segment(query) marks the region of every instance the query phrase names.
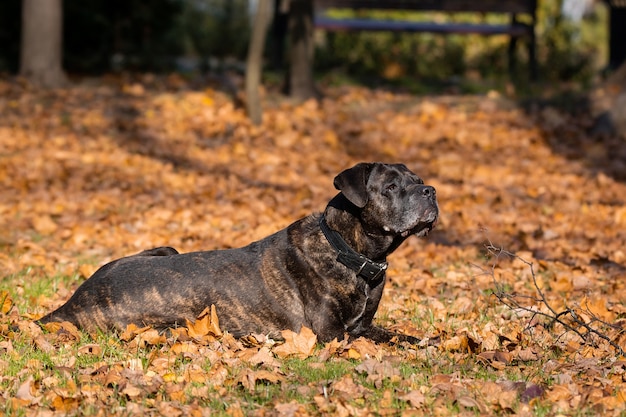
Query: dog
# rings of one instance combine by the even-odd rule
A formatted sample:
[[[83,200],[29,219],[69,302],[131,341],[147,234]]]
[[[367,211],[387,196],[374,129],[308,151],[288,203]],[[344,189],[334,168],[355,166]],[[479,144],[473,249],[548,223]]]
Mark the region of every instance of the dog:
[[[253,333],[277,336],[286,328],[298,332],[304,326],[310,328],[322,342],[336,339],[366,337],[377,343],[392,342],[420,343],[417,338],[392,332],[372,323],[386,282],[387,256],[411,235],[425,236],[435,227],[439,214],[435,188],[424,184],[423,180],[402,164],[360,163],[336,175],[334,185],[340,192],[330,201],[322,214],[312,214],[265,238],[238,249],[204,251],[181,254],[170,246],[152,249],[105,264],[82,284],[64,305],[40,319],[40,323],[68,321],[86,330],[104,329],[122,331],[131,323],[163,330],[184,325],[187,320],[193,321],[207,306],[215,305],[221,328],[239,338]]]

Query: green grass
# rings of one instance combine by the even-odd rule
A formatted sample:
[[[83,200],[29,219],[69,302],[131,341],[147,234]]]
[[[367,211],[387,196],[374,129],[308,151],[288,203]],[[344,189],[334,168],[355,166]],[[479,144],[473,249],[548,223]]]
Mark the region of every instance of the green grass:
[[[279,364],[278,370],[266,365],[252,366],[243,361],[234,361],[238,351],[230,352],[218,343],[213,347],[219,354],[217,361],[198,355],[185,356],[168,351],[173,339],[161,345],[136,348],[112,332],[81,333],[78,340],[63,341],[52,334],[46,336],[55,348],[44,352],[33,343],[33,336],[27,332],[8,329],[9,316],[0,317],[0,341],[10,341],[10,348],[0,348],[0,391],[14,397],[20,386],[32,376],[43,394],[40,407],[51,409],[55,391],[91,384],[99,386],[105,399],[95,403],[82,397],[82,402],[69,414],[96,415],[103,401],[110,409],[129,406],[153,411],[160,401],[170,401],[172,383],[165,382],[154,392],[137,399],[130,398],[116,382],[104,387],[102,380],[91,373],[104,364],[111,369],[139,360],[142,375],[155,371],[152,362],[154,357],[173,357],[166,370],[158,370],[159,374],[183,378],[191,365],[200,366],[207,376],[215,365],[228,368],[228,376],[223,384],[214,386],[198,382],[190,382],[182,387],[185,397],[183,404],[209,408],[214,415],[225,416],[233,412],[232,407],[240,408],[245,415],[271,410],[278,404],[296,403],[314,415],[317,411],[316,396],[327,396],[331,409],[336,406],[337,394],[334,390],[335,384],[347,376],[367,392],[345,400],[348,406],[382,414],[393,408],[399,413],[412,407],[400,397],[420,387],[426,387],[426,402],[420,410],[426,413],[439,413],[443,410],[451,415],[459,413],[479,415],[480,410],[464,407],[449,395],[428,395],[435,375],[449,375],[471,381],[479,387],[481,381],[520,381],[531,382],[549,388],[553,383],[551,375],[543,371],[543,365],[549,360],[563,360],[563,352],[549,351],[538,361],[511,363],[501,371],[477,361],[475,354],[437,349],[429,349],[386,351],[398,358],[380,356],[381,361],[389,360],[399,374],[395,378],[377,378],[355,369],[364,361],[333,356],[325,361],[317,357],[323,346],[318,346],[316,352],[307,359],[276,359]],[[20,313],[38,311],[38,300],[53,297],[59,288],[73,288],[81,279],[78,274],[47,276],[38,268],[26,268],[18,273],[4,277],[0,283],[0,290],[8,290]],[[467,325],[467,319],[452,313],[440,318],[421,301],[407,307],[412,325],[428,334],[445,329],[444,338],[453,336]],[[279,371],[283,378],[278,384],[259,379],[252,390],[239,383],[246,372],[259,370]],[[555,405],[544,399],[537,399],[532,406],[533,415],[553,415]],[[490,314],[482,310],[472,324],[481,328],[493,319],[493,307]],[[9,403],[5,411],[8,416],[27,415],[25,411]],[[100,349],[98,354],[81,354],[81,348],[90,344],[98,345]],[[376,318],[383,325],[389,325],[396,319],[388,312]],[[455,301],[442,294],[435,296],[445,305],[450,305]],[[467,394],[471,399],[481,394],[466,386]],[[589,410],[578,410],[576,415],[589,416]],[[52,387],[45,387],[51,381],[55,381]],[[488,297],[489,291],[479,294]],[[204,395],[196,396],[199,389]]]

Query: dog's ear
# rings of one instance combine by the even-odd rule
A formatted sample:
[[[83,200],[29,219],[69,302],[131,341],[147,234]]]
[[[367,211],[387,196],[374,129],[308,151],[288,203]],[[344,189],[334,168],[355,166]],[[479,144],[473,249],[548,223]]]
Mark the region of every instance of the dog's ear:
[[[367,182],[374,165],[371,163],[359,163],[353,167],[343,171],[335,177],[334,182],[335,188],[341,191],[344,196],[352,203],[362,209],[366,204],[368,200],[367,187]]]

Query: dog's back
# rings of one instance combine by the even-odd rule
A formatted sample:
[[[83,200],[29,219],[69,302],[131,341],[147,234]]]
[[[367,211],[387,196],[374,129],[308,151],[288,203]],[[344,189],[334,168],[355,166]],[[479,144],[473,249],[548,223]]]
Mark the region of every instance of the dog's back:
[[[284,229],[262,240],[241,248],[180,254],[173,248],[163,247],[146,250],[135,255],[115,260],[103,266],[81,285],[67,302],[56,310],[40,319],[40,323],[67,321],[87,330],[104,329],[124,330],[128,324],[147,325],[160,329],[185,325],[187,320],[193,321],[207,306],[216,305],[220,321],[228,324],[228,331],[236,336],[259,332],[267,332],[268,323],[272,323],[272,333],[288,328],[298,328],[305,322],[301,303],[295,301],[299,296],[298,291],[276,275],[275,270],[285,270],[286,266],[267,262],[282,258],[264,256],[278,245],[283,246],[288,231]],[[292,314],[284,315],[286,302]]]

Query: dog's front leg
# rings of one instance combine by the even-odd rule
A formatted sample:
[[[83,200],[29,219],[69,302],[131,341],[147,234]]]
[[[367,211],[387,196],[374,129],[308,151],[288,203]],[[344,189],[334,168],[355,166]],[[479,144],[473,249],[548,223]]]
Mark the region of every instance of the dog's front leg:
[[[377,326],[371,325],[369,327],[350,333],[350,338],[364,337],[378,343],[399,343],[406,342],[412,344],[418,344],[422,341],[415,337],[407,335],[396,333]]]

